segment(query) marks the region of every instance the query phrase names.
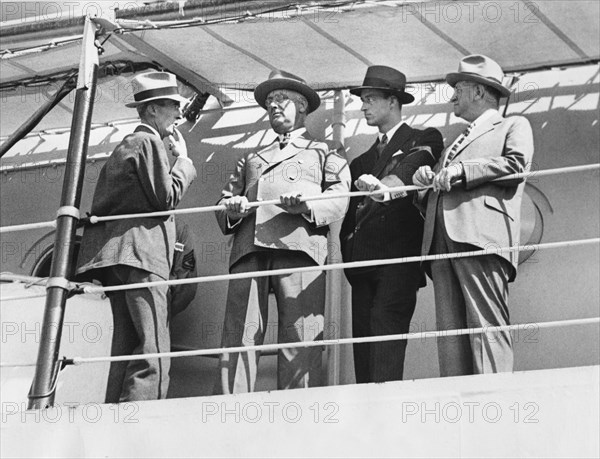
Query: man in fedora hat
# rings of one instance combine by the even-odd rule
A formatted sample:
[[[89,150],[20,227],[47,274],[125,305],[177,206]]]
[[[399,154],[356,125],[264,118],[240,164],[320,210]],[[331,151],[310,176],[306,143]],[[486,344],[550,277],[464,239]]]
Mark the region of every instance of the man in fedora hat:
[[[414,97],[405,91],[406,81],[405,75],[396,69],[380,65],[369,67],[362,86],[351,89],[351,93],[361,97],[362,111],[368,125],[378,127],[379,134],[371,148],[350,163],[354,190],[370,191],[411,184],[412,175],[422,165],[435,164],[443,147],[443,138],[437,129],[416,130],[402,123],[402,105],[414,102]],[[412,193],[388,193],[384,195],[351,199],[349,210],[344,220],[340,236],[344,261],[348,262],[418,255],[423,229],[422,217],[412,203]],[[418,263],[411,263],[345,270],[346,275],[352,287],[352,324],[354,337],[407,333],[415,307],[417,290],[424,285],[425,278]],[[356,382],[379,382],[402,379],[406,344],[406,340],[353,345]]]
[[[467,129],[446,149],[436,167],[423,166],[414,174],[413,181],[416,186],[433,186],[432,190],[420,192],[426,206],[426,218],[422,250],[423,255],[481,250],[519,245],[520,210],[525,178],[506,181],[491,181],[510,174],[528,171],[533,155],[533,139],[531,127],[526,118],[519,116],[503,118],[498,111],[500,98],[510,96],[510,90],[502,84],[504,73],[496,62],[484,55],[470,55],[460,61],[458,72],[446,75],[446,81],[455,89],[452,99],[454,114],[470,123]],[[437,323],[438,330],[489,327],[487,333],[438,339],[440,374],[446,376],[513,371],[513,353],[510,333],[498,331],[493,328],[509,324],[508,297],[508,283],[514,280],[518,261],[518,252],[503,253],[465,258],[433,260],[429,266],[434,285]]]
[[[244,155],[237,163],[235,171],[224,188],[220,202],[226,209],[217,213],[217,220],[224,234],[234,234],[230,263],[230,273],[324,265],[327,255],[327,241],[328,225],[342,218],[347,208],[348,198],[321,200],[305,202],[301,197],[348,192],[350,175],[345,159],[330,150],[325,143],[312,139],[303,127],[306,117],[320,106],[319,95],[297,76],[278,70],[272,72],[267,80],[258,85],[254,92],[255,100],[267,111],[273,132],[273,142],[265,148]],[[324,325],[325,272],[314,271],[230,281],[229,285],[222,341],[223,347],[262,344],[268,323],[268,293],[274,290],[278,311],[278,341],[288,343],[321,339]],[[278,353],[278,389],[286,389],[319,385],[321,377],[321,349],[317,347],[286,349]],[[253,352],[226,354],[221,358],[220,380],[216,388],[217,392],[232,393],[254,391],[259,353]],[[249,202],[280,198],[279,206],[249,207]]]
[[[125,105],[137,109],[142,123],[117,146],[101,170],[95,190],[91,212],[94,216],[102,216],[163,211],[174,209],[196,176],[196,169],[188,157],[185,140],[174,126],[181,117],[181,104],[186,100],[179,95],[175,74],[152,71],[137,75],[132,81],[134,101]],[[176,234],[174,216],[166,217],[147,217],[98,223],[85,228],[78,260],[77,274],[101,280],[105,285],[115,285],[168,280],[173,258]],[[167,286],[157,286],[109,293],[114,325],[111,355],[145,354],[170,351],[170,338],[168,326]],[[164,358],[111,363],[106,394],[106,403],[166,398],[169,381],[169,359]],[[163,141],[168,138],[170,153],[177,158],[172,168]]]

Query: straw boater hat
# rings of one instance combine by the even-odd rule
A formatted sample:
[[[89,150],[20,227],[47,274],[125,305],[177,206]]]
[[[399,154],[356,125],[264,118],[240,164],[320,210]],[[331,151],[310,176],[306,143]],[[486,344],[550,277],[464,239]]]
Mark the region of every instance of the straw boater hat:
[[[405,91],[406,85],[406,76],[401,72],[390,67],[378,65],[368,67],[362,86],[351,88],[350,93],[359,97],[363,89],[375,89],[384,91],[395,95],[399,100],[401,104],[409,104],[414,101],[414,97]]]
[[[505,87],[502,83],[504,76],[504,72],[498,63],[486,56],[482,55],[470,55],[463,58],[459,64],[458,72],[450,73],[446,76],[446,81],[453,87],[460,81],[471,81],[483,84],[491,87],[500,92],[502,96],[506,97],[510,95],[511,90]]]
[[[151,71],[136,76],[132,81],[134,101],[126,104],[126,107],[132,108],[153,100],[164,99],[168,99],[180,102],[183,105],[188,100],[179,95],[176,76],[170,73],[166,72]]]
[[[273,70],[270,74],[267,80],[259,84],[254,91],[254,97],[258,104],[265,109],[267,109],[265,101],[269,93],[278,89],[285,89],[294,91],[303,95],[308,100],[308,113],[315,111],[320,105],[320,98],[316,92],[306,84],[304,80],[297,76],[281,70]]]

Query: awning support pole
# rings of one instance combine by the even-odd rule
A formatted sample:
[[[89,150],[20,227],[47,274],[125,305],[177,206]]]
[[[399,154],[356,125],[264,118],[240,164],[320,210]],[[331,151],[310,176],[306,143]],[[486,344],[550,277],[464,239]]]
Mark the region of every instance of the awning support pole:
[[[28,409],[43,409],[54,405],[55,380],[58,375],[58,358],[68,291],[65,280],[71,276],[73,271],[72,261],[74,250],[75,235],[78,219],[75,212],[59,212],[50,277],[47,287],[46,301],[35,374],[29,396]],[[98,71],[98,53],[94,43],[96,26],[86,17],[82,48],[82,52],[68,150],[65,174],[60,205],[61,209],[70,208],[78,209],[80,205],[89,137]]]
[[[349,326],[348,317],[345,317],[343,311],[349,311],[350,297],[349,288],[345,280],[343,271],[338,270],[327,272],[328,287],[326,317],[324,331],[324,339],[335,339],[351,335],[351,331],[345,329]],[[338,149],[346,157],[344,148],[345,142],[345,133],[346,117],[345,110],[346,96],[342,90],[334,90],[333,120],[332,124],[334,148]],[[346,366],[342,362],[347,360],[346,356],[348,349],[352,352],[349,346],[332,346],[327,348],[327,385],[340,385],[340,370]],[[328,237],[328,263],[335,263],[342,262],[339,235],[341,227],[341,220],[331,225]]]

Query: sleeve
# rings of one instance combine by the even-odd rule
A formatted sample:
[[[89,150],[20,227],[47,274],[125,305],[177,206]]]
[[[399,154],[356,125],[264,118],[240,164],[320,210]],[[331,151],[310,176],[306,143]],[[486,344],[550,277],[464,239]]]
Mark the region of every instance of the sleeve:
[[[349,166],[346,160],[341,155],[334,151],[327,151],[325,155],[322,172],[322,195],[332,194],[347,193],[350,189],[351,175]],[[312,201],[311,200],[310,205],[314,222],[317,227],[325,226],[343,218],[348,207],[349,197]]]
[[[158,211],[170,210],[175,208],[179,203],[196,176],[196,170],[191,160],[178,159],[171,170],[166,151],[161,141],[148,137],[141,143],[138,157],[137,172],[142,188],[152,206]]]
[[[477,158],[461,162],[464,168],[465,184],[467,191],[495,179],[511,174],[526,172],[530,169],[534,149],[532,129],[529,122],[526,118],[519,116],[512,118],[512,122],[509,126],[501,156],[490,158]],[[525,180],[525,178],[496,182],[497,186],[514,187]]]
[[[220,200],[217,203],[217,205],[221,204],[226,199],[236,196],[244,195],[246,186],[246,176],[245,172],[246,166],[246,156],[244,156],[237,161],[235,170],[222,191]],[[216,210],[215,215],[222,232],[226,235],[234,233],[241,222],[241,219],[237,221],[233,222],[230,221],[225,210]]]
[[[395,187],[408,185],[412,185],[412,178],[415,172],[422,166],[428,165],[432,167],[436,164],[440,157],[443,147],[443,139],[441,134],[437,129],[431,128],[427,128],[422,134],[414,147],[409,150],[406,156],[386,177],[382,178],[381,182],[388,187]],[[390,197],[393,199],[407,197],[406,193],[392,193]],[[410,192],[408,201],[412,201],[412,196],[414,192]]]
[[[340,238],[343,240],[354,231],[356,223],[356,217],[355,210],[360,202],[363,200],[363,197],[356,196],[351,198],[349,202],[349,208],[345,216],[340,232]],[[362,162],[363,154],[353,160],[350,165],[351,179],[351,185],[350,190],[351,192],[358,191],[354,184],[355,180],[363,173],[363,167]]]

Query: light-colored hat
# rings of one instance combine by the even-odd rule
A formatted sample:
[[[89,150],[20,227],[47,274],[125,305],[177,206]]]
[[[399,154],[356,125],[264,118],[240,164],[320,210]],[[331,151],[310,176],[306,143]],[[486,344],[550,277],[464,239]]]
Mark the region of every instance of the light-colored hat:
[[[278,89],[285,89],[297,92],[305,96],[308,102],[308,113],[315,111],[320,105],[321,101],[319,96],[313,89],[308,86],[304,80],[297,76],[282,70],[273,70],[270,74],[267,80],[257,85],[254,91],[254,95],[255,99],[260,106],[267,110],[266,99],[269,93]]]
[[[153,100],[164,99],[168,99],[180,102],[182,104],[188,100],[179,95],[176,76],[167,72],[151,71],[137,75],[132,81],[134,101],[126,104],[126,107],[132,108]]]
[[[401,104],[408,104],[414,102],[414,97],[410,94],[406,92],[406,77],[402,72],[390,67],[379,65],[368,67],[362,86],[356,87],[349,90],[351,94],[359,96],[364,89],[375,89],[387,92],[395,95],[399,100]]]
[[[486,56],[482,55],[470,55],[463,58],[459,64],[458,72],[447,74],[446,81],[453,87],[460,81],[472,81],[489,86],[499,91],[503,97],[510,96],[511,90],[505,87],[502,83],[504,76],[504,72],[498,63]]]

